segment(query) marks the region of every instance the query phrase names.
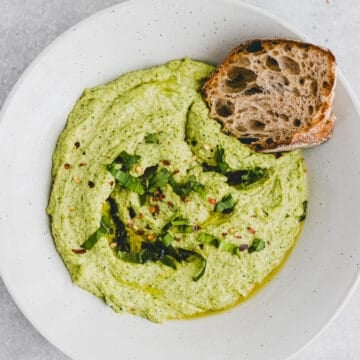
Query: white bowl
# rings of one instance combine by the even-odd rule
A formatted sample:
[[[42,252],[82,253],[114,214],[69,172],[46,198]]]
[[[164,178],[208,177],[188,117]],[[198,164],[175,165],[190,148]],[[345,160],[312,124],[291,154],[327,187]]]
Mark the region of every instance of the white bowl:
[[[3,280],[19,307],[40,332],[55,345],[74,359],[185,359],[283,359],[295,352],[316,335],[339,309],[355,285],[359,272],[360,243],[358,237],[358,214],[360,174],[359,112],[349,89],[341,75],[336,88],[335,112],[338,119],[333,139],[324,145],[304,152],[309,173],[310,201],[308,217],[298,245],[283,269],[272,282],[248,302],[222,314],[185,321],[173,321],[158,325],[130,315],[118,315],[96,298],[71,284],[68,273],[54,247],[45,210],[47,204],[50,185],[51,156],[58,136],[64,126],[67,115],[84,88],[106,82],[127,71],[155,65],[187,56],[217,64],[230,49],[246,39],[273,36],[299,38],[299,34],[273,17],[253,7],[234,1],[198,1],[140,0],[127,2],[102,11],[69,30],[43,52],[28,69],[16,85],[3,108],[0,131],[0,263]]]

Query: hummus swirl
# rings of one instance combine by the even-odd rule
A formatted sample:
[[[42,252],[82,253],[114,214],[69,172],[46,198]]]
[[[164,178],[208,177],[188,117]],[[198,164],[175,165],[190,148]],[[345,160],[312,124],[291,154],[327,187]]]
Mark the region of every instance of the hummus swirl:
[[[128,312],[159,322],[169,319],[178,319],[225,308],[245,297],[281,263],[299,235],[307,204],[306,170],[300,150],[279,155],[255,153],[236,139],[221,132],[221,125],[209,117],[209,111],[200,94],[201,85],[214,69],[210,65],[187,58],[149,69],[128,73],[105,85],[85,90],[69,115],[66,126],[59,138],[53,157],[53,183],[48,210],[55,244],[75,284],[101,298],[117,312]],[[144,243],[150,245],[158,240],[187,255],[181,260],[130,262],[124,254],[138,254]],[[169,182],[161,185],[153,177],[154,189],[138,191],[117,178],[116,160],[122,164],[122,174],[129,179],[139,178],[145,185],[147,169],[172,175]],[[102,218],[109,215],[109,197],[117,220],[123,224],[129,245],[120,249],[114,238],[114,231],[102,223]],[[125,160],[119,154],[129,155],[132,162],[126,167]],[[83,244],[90,238],[94,240],[89,247]],[[164,227],[169,235],[164,236]]]

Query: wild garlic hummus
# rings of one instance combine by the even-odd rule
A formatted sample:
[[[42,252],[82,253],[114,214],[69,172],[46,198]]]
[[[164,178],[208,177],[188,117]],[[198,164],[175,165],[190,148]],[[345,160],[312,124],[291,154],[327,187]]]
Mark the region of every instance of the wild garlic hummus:
[[[178,319],[225,308],[245,297],[275,268],[280,264],[298,236],[305,216],[307,200],[306,171],[300,150],[279,155],[255,153],[236,139],[221,132],[219,124],[208,116],[208,109],[201,97],[200,88],[213,69],[211,65],[187,59],[173,61],[165,65],[126,74],[108,84],[91,89],[86,89],[70,114],[65,128],[60,136],[53,157],[53,184],[48,208],[55,244],[67,267],[74,283],[101,298],[117,312],[128,312],[158,322],[170,319]]]

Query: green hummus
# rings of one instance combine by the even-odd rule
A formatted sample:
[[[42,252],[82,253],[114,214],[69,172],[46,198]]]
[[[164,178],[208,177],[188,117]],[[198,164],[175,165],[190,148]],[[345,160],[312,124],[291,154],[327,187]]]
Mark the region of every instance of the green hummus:
[[[85,91],[70,114],[65,128],[60,137],[53,158],[53,184],[48,211],[56,246],[70,273],[74,283],[101,298],[117,312],[128,312],[159,322],[169,319],[178,319],[225,308],[244,298],[280,264],[294,243],[300,232],[306,209],[306,171],[300,150],[276,155],[255,153],[236,139],[221,132],[220,124],[208,117],[208,109],[200,94],[200,88],[213,69],[211,65],[187,59],[171,62],[165,65],[126,74],[108,84]]]

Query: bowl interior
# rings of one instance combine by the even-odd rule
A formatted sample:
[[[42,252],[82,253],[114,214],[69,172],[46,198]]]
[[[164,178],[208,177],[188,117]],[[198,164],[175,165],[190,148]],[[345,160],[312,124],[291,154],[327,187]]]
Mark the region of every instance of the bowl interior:
[[[100,12],[71,29],[46,49],[27,71],[16,86],[3,109],[0,130],[0,186],[5,190],[0,193],[0,261],[2,276],[10,292],[21,309],[46,338],[75,359],[123,358],[140,359],[148,357],[181,359],[185,357],[211,359],[242,359],[281,359],[291,354],[311,339],[335,313],[353,285],[358,274],[360,247],[357,240],[356,221],[360,174],[359,144],[356,137],[360,130],[359,115],[341,77],[336,88],[335,112],[338,119],[333,139],[319,147],[304,151],[309,177],[310,196],[309,211],[302,235],[291,257],[276,278],[250,301],[222,314],[185,321],[174,321],[159,325],[127,315],[117,315],[99,300],[71,284],[69,276],[53,245],[45,209],[47,205],[50,183],[51,156],[58,136],[64,126],[68,113],[84,89],[113,79],[125,72],[155,65],[186,56],[217,64],[229,50],[244,40],[257,37],[300,37],[274,18],[239,2],[222,0],[176,1],[157,0],[127,2]]]

